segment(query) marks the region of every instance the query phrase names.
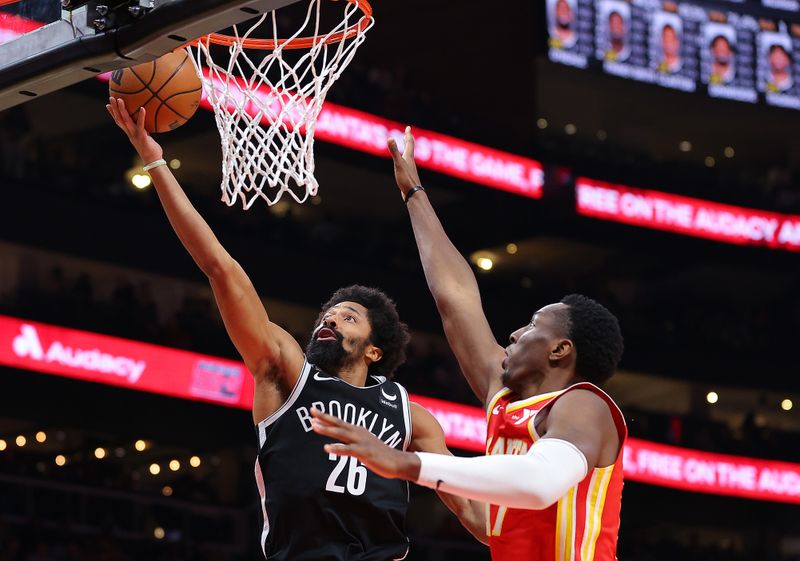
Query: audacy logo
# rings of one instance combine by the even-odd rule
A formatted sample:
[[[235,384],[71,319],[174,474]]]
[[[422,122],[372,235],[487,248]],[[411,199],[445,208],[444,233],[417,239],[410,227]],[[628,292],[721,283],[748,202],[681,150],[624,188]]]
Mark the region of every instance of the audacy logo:
[[[138,382],[146,367],[146,362],[122,356],[116,356],[103,352],[98,349],[81,349],[69,347],[58,341],[53,341],[45,352],[36,328],[24,323],[21,327],[21,333],[14,338],[12,345],[14,353],[21,358],[29,358],[36,361],[55,363],[74,368],[114,375],[125,378],[132,384]]]

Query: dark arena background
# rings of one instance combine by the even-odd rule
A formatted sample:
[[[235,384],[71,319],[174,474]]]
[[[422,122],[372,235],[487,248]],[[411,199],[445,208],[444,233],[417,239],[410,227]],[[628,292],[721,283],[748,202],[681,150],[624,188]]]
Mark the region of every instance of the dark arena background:
[[[601,301],[619,317],[626,345],[619,373],[606,385],[625,413],[629,429],[619,548],[619,561],[798,561],[800,556],[800,279],[800,7],[794,0],[694,1],[590,0],[479,2],[472,0],[374,0],[375,28],[328,96],[315,143],[319,195],[300,205],[290,199],[245,210],[220,203],[220,143],[212,112],[203,108],[182,128],[157,137],[176,176],[227,249],[246,268],[273,319],[306,344],[320,306],[335,288],[354,283],[381,287],[394,298],[413,334],[409,357],[396,378],[437,415],[457,456],[482,454],[485,425],[444,339],[385,147],[386,136],[413,125],[422,182],[454,243],[475,267],[487,316],[501,344],[541,306],[577,291]],[[263,558],[258,546],[260,507],[252,470],[257,444],[248,407],[253,385],[227,336],[206,281],[173,233],[134,151],[106,113],[107,82],[93,78],[0,111],[0,561],[252,561]],[[412,561],[489,560],[488,549],[471,538],[431,492],[412,485],[409,524]],[[60,3],[43,0],[27,11],[19,3],[0,8],[0,42],[13,39],[18,15],[40,24],[58,18]]]

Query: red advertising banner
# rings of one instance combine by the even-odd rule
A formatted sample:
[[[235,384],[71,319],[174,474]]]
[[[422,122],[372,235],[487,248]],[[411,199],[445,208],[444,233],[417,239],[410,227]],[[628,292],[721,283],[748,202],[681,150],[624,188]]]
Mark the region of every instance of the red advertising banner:
[[[544,180],[542,165],[537,161],[422,129],[414,129],[415,143],[415,160],[420,167],[531,198],[541,198]],[[403,149],[403,124],[329,102],[325,102],[318,117],[315,128],[315,138],[374,155],[390,158],[386,141],[391,137],[395,139],[399,148]],[[269,124],[268,114],[283,114],[281,92],[261,83],[250,98],[236,100],[250,116],[261,115],[262,124]],[[215,89],[231,91],[229,87],[217,76],[204,69],[205,77],[217,85]],[[294,107],[298,114],[290,118],[285,116],[285,124],[288,128],[295,122],[301,121],[300,108]],[[213,109],[204,90],[200,105],[209,110]],[[239,80],[239,88],[251,87],[243,80]],[[271,106],[271,111],[265,112],[258,106]],[[238,110],[231,102],[228,110]]]
[[[544,176],[542,165],[537,161],[422,129],[414,129],[416,162],[420,167],[529,198],[541,198]],[[326,102],[319,116],[316,128],[316,138],[364,152],[388,158],[387,139],[393,136],[402,150],[404,125],[372,115]]]
[[[734,244],[763,246],[775,249],[800,251],[800,217],[728,205],[654,191],[638,189],[579,177],[576,183],[576,209],[581,215]]]
[[[624,450],[623,466],[626,479],[689,491],[772,501],[800,504],[800,464],[772,461],[712,453],[659,444],[630,437]]]
[[[542,164],[537,161],[422,129],[414,129],[415,143],[415,160],[420,167],[531,198],[541,198],[544,180]],[[389,158],[387,138],[394,137],[402,151],[404,125],[380,117],[325,101],[315,127],[315,138],[370,154]],[[274,114],[281,113],[280,92],[276,92],[263,84],[252,94],[263,105],[274,104]],[[251,101],[243,103],[244,109],[250,115],[262,114],[262,122],[268,122],[268,116]],[[212,110],[204,89],[200,107]],[[206,68],[205,75],[216,83],[220,78],[211,76]],[[220,83],[220,89],[226,89],[225,85]]]
[[[448,446],[456,448],[484,453],[486,448],[486,429],[487,423],[485,414],[481,408],[411,394],[410,398],[433,414],[444,430]]]
[[[420,167],[483,185],[531,198],[541,198],[544,179],[542,164],[537,161],[423,129],[414,129],[416,162]],[[390,136],[395,138],[401,148],[404,126],[399,123],[326,101],[319,116],[316,127],[315,138],[363,152],[388,158],[387,140]],[[0,13],[0,44],[42,25],[20,17]],[[262,99],[277,98],[267,86],[261,85],[254,95]],[[204,92],[201,106],[210,111],[211,107]],[[254,116],[258,109],[248,103],[246,110]],[[97,77],[106,81],[110,78],[107,73]]]
[[[118,338],[22,320],[0,315],[0,364],[40,372],[188,399],[204,401],[248,409],[252,404],[253,380],[243,364],[239,362]]]
[[[254,388],[251,377],[242,363],[200,354],[4,316],[0,316],[0,361],[1,365],[187,399],[203,401],[244,409],[251,408]],[[624,451],[625,477],[634,481],[690,491],[800,504],[800,465],[704,452],[629,438]],[[480,453],[485,451],[486,417],[480,408],[412,394],[411,399],[431,411],[443,428],[449,446]]]

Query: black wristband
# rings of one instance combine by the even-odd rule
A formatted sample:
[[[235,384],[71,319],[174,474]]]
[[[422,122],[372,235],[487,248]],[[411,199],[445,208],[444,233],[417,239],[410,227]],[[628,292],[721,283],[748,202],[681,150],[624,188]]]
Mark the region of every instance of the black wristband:
[[[414,194],[418,191],[425,191],[425,189],[420,185],[419,185],[410,189],[405,195],[404,200],[407,205],[409,203],[408,202]]]

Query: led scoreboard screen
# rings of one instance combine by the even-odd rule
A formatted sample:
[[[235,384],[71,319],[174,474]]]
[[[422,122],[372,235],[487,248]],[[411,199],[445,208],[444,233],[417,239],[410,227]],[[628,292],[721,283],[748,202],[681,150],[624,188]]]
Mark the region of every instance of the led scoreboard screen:
[[[554,62],[584,69],[589,68],[611,75],[687,92],[697,92],[712,97],[796,109],[800,109],[800,0],[695,1],[685,2],[657,0],[546,0],[549,59]]]

